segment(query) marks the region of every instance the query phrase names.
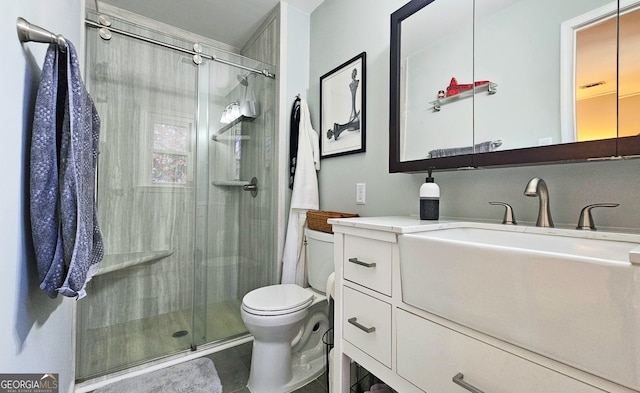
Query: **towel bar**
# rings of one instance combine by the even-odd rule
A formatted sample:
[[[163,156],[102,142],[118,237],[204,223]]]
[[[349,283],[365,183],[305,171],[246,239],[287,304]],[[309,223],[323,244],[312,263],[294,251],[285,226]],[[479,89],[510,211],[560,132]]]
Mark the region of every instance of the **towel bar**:
[[[22,17],[18,17],[17,22],[17,31],[20,42],[30,42],[53,43],[58,45],[59,49],[64,53],[67,49],[66,39],[60,34],[56,35],[45,29],[30,23]]]

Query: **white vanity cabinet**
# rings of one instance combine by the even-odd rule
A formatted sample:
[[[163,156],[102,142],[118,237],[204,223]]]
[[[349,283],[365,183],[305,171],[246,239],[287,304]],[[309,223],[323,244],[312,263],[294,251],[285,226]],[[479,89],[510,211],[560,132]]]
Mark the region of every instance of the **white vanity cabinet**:
[[[388,296],[391,296],[391,281],[392,251],[393,243],[386,240],[395,240],[393,238],[382,240],[350,235],[346,235],[344,241],[344,258],[343,263],[345,279]]]
[[[374,358],[387,367],[391,369],[391,305],[345,285],[343,292],[343,318],[342,322],[344,339]]]
[[[526,392],[547,393],[551,392],[574,393],[594,393],[603,391],[505,351],[441,325],[403,310],[398,310],[396,322],[397,332],[397,373],[401,376],[427,392],[431,391],[441,393],[456,393],[465,391],[453,381],[454,377],[462,383],[484,392]]]
[[[335,392],[350,393],[350,362],[355,361],[400,393],[464,393],[469,392],[500,393],[562,393],[637,392],[514,345],[497,337],[492,337],[462,325],[403,303],[401,281],[398,236],[452,224],[443,222],[429,222],[410,217],[381,217],[372,218],[330,219],[334,232],[334,257],[336,276],[334,360],[332,379]]]
[[[395,240],[393,236],[388,236],[388,239],[373,239],[366,237],[347,235],[343,237],[344,251],[343,265],[344,287],[342,292],[343,298],[343,317],[342,322],[344,339],[374,358],[387,367],[391,369],[391,330],[392,310],[390,302],[391,290],[392,243],[387,240]],[[370,291],[376,292],[373,296],[362,291]]]

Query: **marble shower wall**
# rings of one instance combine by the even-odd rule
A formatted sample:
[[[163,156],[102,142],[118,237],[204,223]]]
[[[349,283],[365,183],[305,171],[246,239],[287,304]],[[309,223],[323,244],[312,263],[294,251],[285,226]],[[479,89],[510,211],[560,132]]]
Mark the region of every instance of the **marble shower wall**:
[[[242,245],[239,250],[239,280],[238,288],[240,298],[253,289],[278,282],[277,272],[277,224],[278,170],[277,105],[279,93],[277,85],[280,77],[278,69],[280,45],[280,7],[276,6],[271,14],[242,50],[242,55],[274,66],[268,68],[277,75],[275,80],[256,76],[258,98],[262,104],[262,115],[249,125],[251,134],[254,135],[243,157],[242,176],[249,178],[257,176],[261,188],[256,198],[251,198],[246,192],[240,199],[240,209],[239,224],[243,228]]]

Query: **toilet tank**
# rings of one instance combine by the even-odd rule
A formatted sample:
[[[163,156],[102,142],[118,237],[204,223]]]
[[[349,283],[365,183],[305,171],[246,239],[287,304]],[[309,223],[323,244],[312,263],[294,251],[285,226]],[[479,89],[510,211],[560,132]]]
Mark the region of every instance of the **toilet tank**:
[[[333,249],[333,234],[313,230],[305,228],[306,247],[305,248],[306,255],[308,280],[311,287],[321,292],[325,292],[328,278],[330,274],[334,272]]]

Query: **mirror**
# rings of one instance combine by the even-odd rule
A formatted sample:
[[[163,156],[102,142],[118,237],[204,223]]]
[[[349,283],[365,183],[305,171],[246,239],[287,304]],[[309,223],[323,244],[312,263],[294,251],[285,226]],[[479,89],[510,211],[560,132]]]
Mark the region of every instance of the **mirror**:
[[[637,109],[640,103],[640,74],[640,11],[636,12],[638,0],[620,0],[623,4],[609,0],[567,0],[560,3],[554,0],[413,0],[391,15],[390,136],[390,172],[424,171],[428,168],[442,169],[591,159],[640,154],[640,117]],[[618,28],[620,32],[620,53],[618,57]]]

